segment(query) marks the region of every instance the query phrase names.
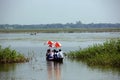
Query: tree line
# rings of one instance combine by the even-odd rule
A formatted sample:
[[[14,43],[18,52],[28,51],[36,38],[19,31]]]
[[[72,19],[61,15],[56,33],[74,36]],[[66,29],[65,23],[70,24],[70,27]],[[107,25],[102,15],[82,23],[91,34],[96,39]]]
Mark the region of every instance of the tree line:
[[[108,23],[93,23],[85,24],[80,21],[75,22],[77,23],[69,23],[63,24],[59,23],[53,24],[35,24],[27,25],[13,24],[12,25],[8,24],[0,24],[0,29],[42,29],[57,28],[120,28],[120,23],[114,23],[116,24]]]

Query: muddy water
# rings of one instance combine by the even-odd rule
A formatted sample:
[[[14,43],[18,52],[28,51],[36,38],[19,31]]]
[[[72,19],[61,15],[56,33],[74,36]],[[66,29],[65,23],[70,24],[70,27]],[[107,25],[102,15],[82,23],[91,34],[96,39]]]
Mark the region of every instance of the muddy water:
[[[17,51],[22,53],[26,56],[31,56],[33,57],[31,61],[27,63],[6,64],[0,64],[0,80],[120,80],[120,70],[118,69],[106,68],[90,67],[88,66],[84,63],[77,61],[70,60],[66,58],[65,58],[63,63],[61,63],[47,62],[45,58],[45,54],[47,47],[48,46],[43,44],[48,40],[59,41],[62,45],[62,50],[66,53],[73,50],[77,50],[80,48],[84,48],[90,45],[92,45],[96,43],[102,44],[105,41],[111,39],[120,38],[120,32],[109,32],[107,33],[39,33],[36,35],[31,35],[28,33],[14,33],[4,34],[0,34],[0,45],[2,45],[4,47],[9,46],[13,49],[17,50]]]

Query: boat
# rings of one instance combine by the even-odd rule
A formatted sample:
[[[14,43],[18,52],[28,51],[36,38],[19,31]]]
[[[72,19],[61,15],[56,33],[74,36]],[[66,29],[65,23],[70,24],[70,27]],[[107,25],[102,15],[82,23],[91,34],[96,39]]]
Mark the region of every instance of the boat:
[[[52,61],[59,62],[63,62],[63,58],[56,58],[58,59],[50,58],[46,58],[47,61]]]
[[[45,43],[49,45],[49,49],[47,49],[46,56],[46,60],[49,61],[62,62],[63,62],[63,55],[62,54],[64,53],[62,53],[60,48],[58,52],[56,49],[51,50],[52,47],[59,48],[62,46],[59,42],[54,42],[49,40]],[[60,54],[57,54],[58,53]],[[58,57],[58,55],[59,55],[59,56]]]
[[[30,33],[30,35],[36,35],[36,33]]]

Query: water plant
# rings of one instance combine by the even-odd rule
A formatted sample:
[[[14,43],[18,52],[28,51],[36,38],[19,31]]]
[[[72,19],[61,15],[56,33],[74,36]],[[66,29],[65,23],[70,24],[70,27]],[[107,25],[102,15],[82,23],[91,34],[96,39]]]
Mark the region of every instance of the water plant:
[[[13,63],[24,62],[28,62],[30,60],[24,56],[24,55],[20,53],[15,50],[10,49],[10,47],[2,48],[1,44],[0,47],[0,63]]]
[[[87,63],[89,65],[98,65],[107,66],[120,67],[120,39],[116,39],[118,40],[109,40],[105,42],[102,44],[95,44],[92,46],[87,47],[89,48],[85,48],[81,50],[75,51],[71,51],[70,54],[69,52],[67,56],[70,58],[78,59],[83,61]]]

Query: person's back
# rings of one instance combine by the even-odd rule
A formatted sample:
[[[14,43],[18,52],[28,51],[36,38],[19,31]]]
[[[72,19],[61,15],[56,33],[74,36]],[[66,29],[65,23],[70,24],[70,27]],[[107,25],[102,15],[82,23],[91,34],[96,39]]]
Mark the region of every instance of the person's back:
[[[53,55],[55,60],[58,58],[57,53],[57,52],[54,48],[54,55]]]
[[[52,50],[48,49],[46,53],[46,59],[49,59],[50,55],[50,51]]]
[[[54,51],[53,49],[50,55],[53,59],[54,56]]]
[[[46,53],[46,58],[50,53],[50,49],[48,49]]]
[[[48,49],[46,54],[46,58],[47,60],[52,59],[53,59],[53,54],[50,49]]]
[[[59,58],[63,58],[64,57],[63,52],[60,48],[59,50]]]
[[[56,51],[57,57],[58,58],[60,58],[59,51]]]

